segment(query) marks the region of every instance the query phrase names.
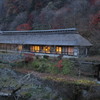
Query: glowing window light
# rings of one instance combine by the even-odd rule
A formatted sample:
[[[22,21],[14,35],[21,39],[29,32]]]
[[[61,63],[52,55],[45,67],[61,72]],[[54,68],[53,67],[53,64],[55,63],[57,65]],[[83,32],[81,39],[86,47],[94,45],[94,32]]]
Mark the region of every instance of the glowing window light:
[[[43,49],[44,52],[49,53],[50,53],[50,46],[44,46]]]
[[[39,52],[40,48],[40,46],[31,46],[30,49],[32,52]]]
[[[56,52],[60,54],[61,54],[62,50],[62,47],[56,47]]]
[[[23,47],[22,45],[18,45],[18,51],[22,51]]]
[[[68,55],[73,55],[74,51],[74,47],[68,47]]]

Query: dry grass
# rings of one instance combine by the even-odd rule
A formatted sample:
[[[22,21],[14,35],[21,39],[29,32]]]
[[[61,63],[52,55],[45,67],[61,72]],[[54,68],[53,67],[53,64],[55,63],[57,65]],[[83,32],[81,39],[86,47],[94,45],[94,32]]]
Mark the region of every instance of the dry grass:
[[[96,81],[95,83],[94,78],[85,77],[81,76],[82,77],[74,76],[66,75],[58,74],[44,73],[37,72],[32,70],[28,70],[24,68],[15,68],[17,69],[13,69],[15,70],[22,73],[26,74],[31,73],[36,77],[39,77],[41,79],[46,79],[55,81],[60,82],[72,83],[79,84],[88,84],[86,85],[90,84],[88,85],[92,84],[96,84]]]

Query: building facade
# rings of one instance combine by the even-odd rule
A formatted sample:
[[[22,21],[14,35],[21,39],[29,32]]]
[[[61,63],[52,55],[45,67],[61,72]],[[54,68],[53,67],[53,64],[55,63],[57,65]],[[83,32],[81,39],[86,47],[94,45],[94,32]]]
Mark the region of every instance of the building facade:
[[[0,34],[0,50],[3,51],[15,51],[30,52],[35,54],[48,55],[60,55],[76,57],[83,56],[87,56],[88,52],[88,48],[93,45],[87,40],[79,34],[75,28],[69,28],[67,29],[63,29],[47,30],[41,30],[25,31],[1,31]]]

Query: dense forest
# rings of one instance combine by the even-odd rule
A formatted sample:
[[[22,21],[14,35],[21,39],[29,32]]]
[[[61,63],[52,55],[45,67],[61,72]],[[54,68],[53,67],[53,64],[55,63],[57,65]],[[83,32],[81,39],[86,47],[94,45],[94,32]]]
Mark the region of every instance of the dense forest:
[[[0,0],[0,30],[31,30],[50,29],[56,29],[73,27],[78,28],[79,31],[81,35],[85,36],[88,39],[94,44],[98,47],[100,43],[100,4],[100,0]]]

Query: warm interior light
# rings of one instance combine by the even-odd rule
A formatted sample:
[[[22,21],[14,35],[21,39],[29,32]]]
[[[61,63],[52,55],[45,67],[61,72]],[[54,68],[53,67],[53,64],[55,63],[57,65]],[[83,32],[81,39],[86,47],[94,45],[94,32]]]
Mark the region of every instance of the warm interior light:
[[[50,53],[50,46],[44,46],[43,49],[44,52],[49,53]]]
[[[68,55],[73,55],[74,49],[74,47],[68,47]]]
[[[40,48],[39,46],[31,46],[30,49],[32,52],[39,52]]]
[[[62,50],[62,48],[60,47],[56,47],[56,52],[60,54],[61,54]]]
[[[18,51],[22,51],[22,47],[23,49],[22,45],[18,45]]]

